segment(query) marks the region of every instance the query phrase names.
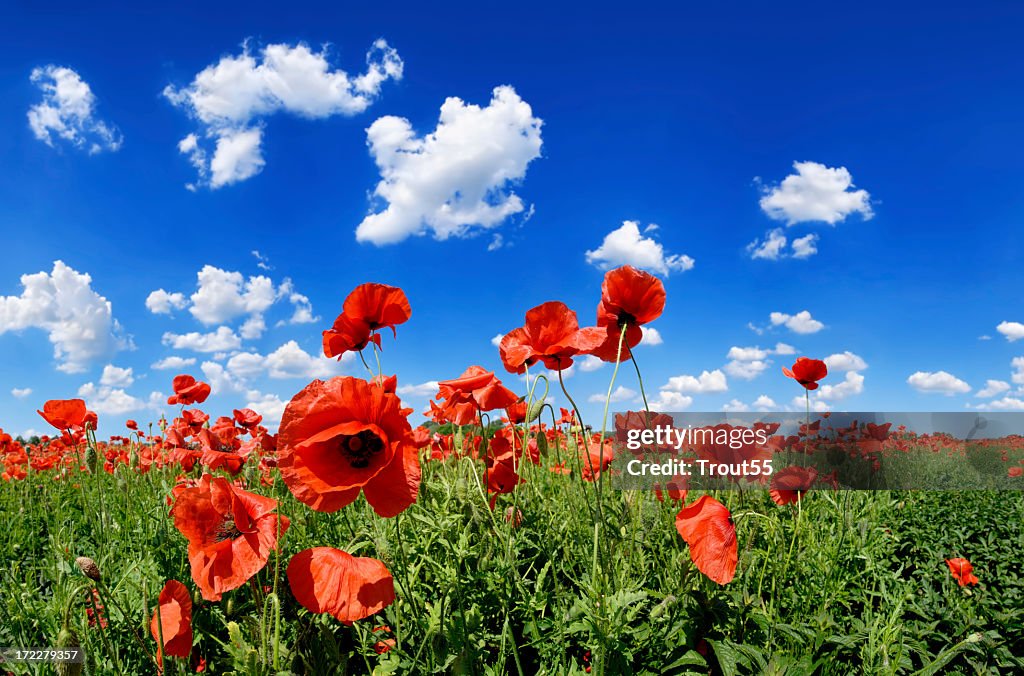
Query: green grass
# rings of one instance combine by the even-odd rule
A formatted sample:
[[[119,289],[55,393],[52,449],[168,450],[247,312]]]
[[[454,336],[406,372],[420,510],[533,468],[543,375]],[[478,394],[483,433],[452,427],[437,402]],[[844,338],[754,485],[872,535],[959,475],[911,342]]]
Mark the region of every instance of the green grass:
[[[678,504],[658,502],[651,493],[605,491],[602,501],[603,526],[594,533],[592,485],[530,465],[517,495],[502,495],[492,513],[480,488],[482,464],[467,460],[425,463],[419,501],[397,519],[378,519],[362,499],[335,514],[315,513],[296,501],[282,484],[261,488],[251,468],[244,471],[252,490],[276,497],[293,524],[283,540],[281,671],[299,673],[369,673],[572,674],[592,664],[595,674],[757,673],[794,674],[1010,673],[1024,668],[1024,501],[1020,492],[812,492],[799,507],[774,505],[765,491],[718,493],[736,519],[741,557],[735,581],[724,587],[709,581],[695,569],[673,523]],[[0,646],[55,646],[65,622],[88,656],[85,673],[155,673],[146,651],[155,647],[147,628],[156,596],[167,579],[179,579],[192,589],[184,541],[166,514],[175,471],[162,470],[139,476],[123,465],[117,471],[54,481],[50,474],[34,474],[24,482],[0,483]],[[308,614],[290,595],[283,570],[290,556],[311,546],[330,546],[383,560],[395,576],[398,601],[375,617],[346,628],[331,617]],[[273,559],[252,584],[230,593],[218,604],[197,601],[193,611],[196,650],[207,659],[207,673],[274,674],[267,657],[274,629],[262,600],[262,586],[273,586]],[[88,625],[85,597],[89,582],[73,564],[79,554],[94,558],[104,574],[107,629]],[[981,581],[976,588],[960,588],[950,576],[944,558],[968,557]],[[398,645],[382,656],[373,650],[376,626],[389,625]],[[516,529],[503,518],[513,504],[524,514]],[[46,667],[2,666],[14,673],[51,673]],[[190,673],[186,660],[170,660],[168,673]]]

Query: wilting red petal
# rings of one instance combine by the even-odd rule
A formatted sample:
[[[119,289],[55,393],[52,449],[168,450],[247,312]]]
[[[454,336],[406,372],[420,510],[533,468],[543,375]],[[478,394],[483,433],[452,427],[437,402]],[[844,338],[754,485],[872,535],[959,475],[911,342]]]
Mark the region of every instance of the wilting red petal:
[[[718,584],[726,584],[734,578],[738,559],[738,552],[736,532],[729,510],[714,498],[704,495],[691,505],[683,507],[676,516],[677,530],[689,546],[692,560],[700,571]]]
[[[313,613],[329,613],[342,622],[348,624],[373,615],[395,601],[393,578],[383,563],[375,559],[363,557],[354,557],[343,551],[327,547],[317,547],[300,552],[291,559],[287,569],[287,575],[293,594],[302,606]]]
[[[158,659],[161,665],[163,654],[178,657],[188,657],[191,651],[193,642],[193,633],[191,624],[192,606],[191,596],[184,584],[176,580],[168,580],[159,596],[158,609],[154,612],[151,622],[151,633],[158,646]],[[160,643],[161,630],[163,638],[163,645],[161,650]]]

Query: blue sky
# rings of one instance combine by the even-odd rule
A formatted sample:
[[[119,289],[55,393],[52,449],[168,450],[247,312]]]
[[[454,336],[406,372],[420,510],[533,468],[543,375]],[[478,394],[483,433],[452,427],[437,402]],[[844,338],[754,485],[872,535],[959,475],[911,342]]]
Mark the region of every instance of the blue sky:
[[[426,8],[296,7],[283,14],[249,4],[163,10],[113,6],[87,13],[69,6],[5,9],[0,35],[7,48],[0,62],[0,223],[5,253],[0,280],[0,426],[13,433],[46,429],[34,411],[47,399],[81,395],[101,413],[101,433],[119,433],[123,419],[154,420],[176,372],[216,381],[207,410],[218,415],[251,402],[276,411],[314,375],[361,372],[355,364],[327,365],[319,359],[319,338],[354,285],[368,280],[400,285],[410,297],[414,316],[385,347],[385,371],[397,373],[407,402],[422,411],[430,381],[456,376],[474,362],[521,386],[501,365],[491,338],[521,324],[526,310],[547,300],[563,300],[591,324],[605,265],[643,263],[663,278],[669,295],[665,315],[653,324],[662,342],[637,348],[649,394],[666,408],[787,407],[802,390],[778,371],[798,356],[835,357],[819,404],[838,410],[963,410],[966,406],[1024,409],[1024,324],[1020,232],[1024,201],[1024,94],[1020,90],[1022,10],[1000,2],[965,10],[933,4],[828,9],[816,4],[726,10],[630,4],[630,12],[521,3],[514,10],[470,4]],[[612,369],[574,370],[567,383],[594,422]],[[152,367],[170,357],[196,361],[178,370]],[[635,376],[623,369],[617,384],[636,392]],[[637,406],[627,390],[616,408]]]

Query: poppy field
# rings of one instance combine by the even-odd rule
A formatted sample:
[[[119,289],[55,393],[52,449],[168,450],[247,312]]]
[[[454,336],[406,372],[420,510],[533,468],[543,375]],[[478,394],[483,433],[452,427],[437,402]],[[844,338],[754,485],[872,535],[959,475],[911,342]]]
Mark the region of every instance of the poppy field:
[[[671,310],[661,280],[627,265],[607,272],[593,322],[555,300],[526,311],[523,324],[505,334],[492,362],[441,375],[423,425],[395,393],[403,375],[388,371],[388,353],[416,348],[402,341],[402,324],[419,320],[401,288],[369,282],[350,291],[336,320],[321,333],[327,358],[355,353],[361,373],[311,382],[292,396],[276,431],[255,410],[221,410],[210,385],[185,372],[173,378],[174,419],[130,422],[120,434],[97,436],[103,422],[78,398],[38,403],[51,434],[31,442],[0,432],[0,647],[80,649],[82,664],[0,661],[0,674],[574,674],[851,674],[1019,673],[1024,667],[1024,502],[1014,482],[1024,482],[1024,436],[1002,438],[994,454],[999,481],[966,491],[853,491],[840,473],[820,471],[810,460],[842,443],[869,470],[919,451],[929,462],[912,470],[940,479],[958,472],[972,451],[954,439],[870,423],[831,427],[826,414],[788,437],[763,427],[764,438],[728,451],[690,443],[683,453],[704,460],[773,462],[773,473],[733,479],[729,490],[698,490],[672,476],[648,490],[618,490],[625,430],[670,425],[672,419],[648,407],[622,414],[611,408],[613,387],[629,381],[644,395],[643,364],[634,353],[645,325]],[[592,355],[613,365],[601,419],[584,419],[561,373],[583,355]],[[811,392],[829,377],[825,362],[802,356],[780,374],[798,392]],[[569,408],[553,407],[547,397],[557,392]]]

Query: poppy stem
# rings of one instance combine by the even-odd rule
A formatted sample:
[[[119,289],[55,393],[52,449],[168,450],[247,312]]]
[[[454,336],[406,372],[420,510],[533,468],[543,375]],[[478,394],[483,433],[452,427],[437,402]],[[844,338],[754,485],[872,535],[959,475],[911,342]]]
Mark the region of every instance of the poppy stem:
[[[572,406],[576,419],[577,424],[583,431],[583,422],[581,413],[575,401],[566,389],[561,371],[558,370],[559,382],[562,391]],[[591,505],[585,484],[581,479],[581,485],[588,508],[591,513],[591,518],[593,522],[599,513],[599,509]],[[577,445],[577,451],[575,455],[577,476],[581,475],[582,471],[578,442]],[[593,472],[592,460],[589,451],[585,434],[580,434],[584,441],[584,450],[590,463],[591,473]],[[572,426],[570,422],[569,430],[572,435]]]

